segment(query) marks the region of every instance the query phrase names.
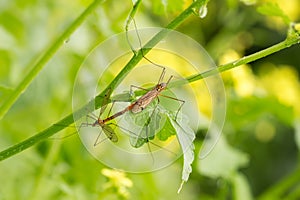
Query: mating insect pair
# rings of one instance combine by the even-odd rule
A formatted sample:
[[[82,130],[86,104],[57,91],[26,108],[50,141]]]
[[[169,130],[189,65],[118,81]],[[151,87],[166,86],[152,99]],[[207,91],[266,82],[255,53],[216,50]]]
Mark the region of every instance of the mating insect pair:
[[[175,120],[185,101],[169,96],[161,94],[166,88],[170,82],[173,77],[171,75],[167,82],[163,82],[164,77],[166,72],[165,68],[161,66],[158,66],[162,68],[162,72],[158,81],[158,82],[152,89],[148,90],[141,87],[131,86],[131,93],[133,93],[132,90],[133,87],[146,91],[146,93],[129,105],[122,110],[110,116],[109,116],[113,107],[111,107],[108,113],[108,117],[102,119],[101,116],[104,112],[107,106],[108,101],[111,94],[110,88],[106,93],[103,99],[102,106],[99,113],[99,116],[97,117],[94,115],[88,114],[87,117],[95,120],[93,123],[86,122],[81,124],[80,128],[88,126],[99,126],[108,139],[115,143],[118,142],[118,137],[114,130],[117,127],[123,131],[128,133],[135,138],[140,139],[138,134],[133,131],[129,130],[131,128],[125,128],[121,126],[111,122],[111,121],[124,114],[128,112],[134,115],[143,112],[151,103],[155,104],[153,108],[151,113],[143,126],[148,126],[151,122],[157,112],[157,108],[160,102],[159,97],[167,98],[181,102],[178,108],[175,116]],[[149,142],[150,135],[154,136],[155,133],[147,133],[144,137],[145,142]],[[101,141],[100,140],[100,135],[99,133],[94,143],[94,146],[98,145]],[[114,105],[114,101],[112,105]],[[114,126],[114,128],[111,127]]]
[[[129,39],[128,31],[129,23],[133,22],[135,29],[135,31],[143,58],[153,65],[162,69],[160,76],[156,85],[151,89],[147,89],[137,86],[131,85],[130,90],[130,94],[133,95],[133,88],[134,88],[146,91],[147,92],[129,105],[120,111],[110,116],[111,111],[114,104],[114,101],[108,113],[108,117],[102,119],[101,116],[104,112],[112,92],[111,89],[108,89],[103,100],[98,117],[90,114],[86,116],[94,120],[95,121],[91,123],[87,122],[81,124],[80,126],[99,126],[109,140],[115,143],[118,142],[118,137],[114,130],[111,126],[117,127],[122,130],[139,139],[139,135],[133,131],[129,130],[130,128],[126,128],[111,122],[111,121],[128,112],[134,115],[138,114],[142,112],[152,103],[155,104],[152,111],[147,120],[145,120],[144,126],[148,126],[154,119],[160,101],[159,97],[171,99],[179,102],[180,104],[175,115],[175,122],[178,114],[185,102],[184,100],[181,100],[174,97],[162,94],[162,93],[167,87],[174,76],[171,75],[168,80],[164,83],[164,79],[166,72],[166,68],[163,66],[153,62],[145,56],[143,51],[142,44],[136,25],[134,18],[134,10],[132,10],[130,14],[126,23],[126,38],[132,52],[135,54],[137,53],[134,49]],[[148,134],[146,130],[146,134],[143,139],[147,142],[149,141],[149,137],[155,135],[155,133]],[[99,143],[100,133],[94,143],[94,147]]]

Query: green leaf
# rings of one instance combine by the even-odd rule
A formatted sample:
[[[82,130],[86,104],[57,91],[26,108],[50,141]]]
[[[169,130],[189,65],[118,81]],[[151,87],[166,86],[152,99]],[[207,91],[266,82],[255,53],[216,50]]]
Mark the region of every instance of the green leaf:
[[[173,126],[171,122],[169,116],[168,118],[167,116],[166,121],[163,127],[156,135],[157,138],[162,141],[166,141],[169,137],[176,134],[176,131]]]
[[[260,13],[267,16],[276,16],[282,18],[282,20],[285,22],[283,23],[289,24],[291,21],[288,16],[284,13],[278,5],[279,4],[269,2],[264,4],[263,5],[258,7],[257,10]]]
[[[153,103],[140,113],[134,114],[129,114],[127,120],[126,120],[131,128],[135,126],[140,126],[141,128],[138,135],[133,135],[130,139],[131,145],[136,148],[137,148],[148,142],[154,138],[155,134],[159,140],[164,141],[176,133],[180,145],[183,153],[183,159],[184,159],[182,175],[182,182],[178,192],[179,193],[184,183],[188,181],[189,175],[192,171],[191,165],[194,160],[194,146],[193,142],[195,138],[194,132],[188,125],[188,118],[182,114],[177,117],[176,121],[173,119],[177,112],[171,111],[167,111],[162,107],[158,105],[155,109],[155,104]]]
[[[177,121],[176,121],[172,119],[170,121],[176,131],[178,140],[180,144],[183,154],[183,158],[184,162],[183,165],[182,178],[182,182],[178,190],[178,194],[180,192],[184,183],[188,181],[189,176],[192,171],[192,167],[191,164],[193,163],[194,159],[194,146],[193,142],[195,139],[195,134],[193,130],[188,126],[188,118],[182,115],[183,116],[178,116]]]
[[[143,112],[137,113],[131,113],[129,112],[126,116],[125,114],[125,119],[127,123],[127,126],[131,128],[130,129],[131,134],[130,141],[131,145],[136,148],[141,147],[143,144],[148,142],[148,141],[153,139],[156,133],[160,131],[160,130],[164,125],[167,117],[166,115],[162,115],[161,112],[160,106],[156,106],[157,103],[153,102],[142,111]]]
[[[205,159],[204,158],[202,163],[199,159],[198,169],[201,174],[214,178],[222,177],[225,178],[229,178],[241,167],[247,165],[249,161],[249,157],[244,153],[230,146],[227,142],[222,136],[219,141],[215,147]]]

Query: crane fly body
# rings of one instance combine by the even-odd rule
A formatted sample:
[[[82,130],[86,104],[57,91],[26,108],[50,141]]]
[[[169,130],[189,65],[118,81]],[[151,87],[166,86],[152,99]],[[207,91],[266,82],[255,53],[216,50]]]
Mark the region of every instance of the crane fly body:
[[[156,85],[153,89],[149,91],[135,102],[135,103],[132,104],[131,109],[130,109],[132,113],[138,113],[145,109],[155,98],[157,98],[161,91],[162,91],[166,88],[167,84],[168,83],[161,83],[157,85]]]
[[[162,91],[166,88],[169,82],[173,76],[171,76],[168,81],[167,83],[160,83],[156,85],[153,89],[149,91],[138,99],[138,100],[131,104],[123,110],[118,112],[111,116],[103,120],[99,120],[95,122],[95,124],[99,124],[101,127],[101,124],[105,124],[105,123],[118,117],[122,115],[128,111],[130,111],[135,114],[140,112],[144,110],[155,98],[159,98],[158,97]]]

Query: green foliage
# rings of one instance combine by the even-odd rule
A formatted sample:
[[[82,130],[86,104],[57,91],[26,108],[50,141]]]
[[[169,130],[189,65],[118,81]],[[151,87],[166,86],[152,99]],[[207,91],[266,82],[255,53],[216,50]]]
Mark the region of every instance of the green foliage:
[[[198,167],[199,165],[199,172],[204,175],[209,177],[216,178],[221,177],[229,180],[235,176],[235,174],[238,170],[240,168],[247,165],[249,161],[249,160],[248,156],[244,153],[232,147],[227,143],[223,137],[219,140],[219,141],[217,146],[213,149],[211,153],[207,158],[202,161],[203,160],[198,160],[199,162]]]
[[[166,141],[170,136],[171,138],[171,136],[176,134],[176,131],[172,125],[171,122],[172,118],[171,120],[170,118],[166,116],[166,120],[163,127],[161,129],[157,134],[156,132],[155,138],[156,136],[159,140],[164,141]]]
[[[155,114],[156,122],[162,120],[164,124],[155,136],[145,137],[153,130],[158,130],[156,125],[146,120],[150,116],[137,116],[136,123],[144,126],[147,121],[151,130],[144,129],[142,136],[135,136],[135,148],[158,139],[165,142],[176,134],[183,150],[183,162],[182,181],[190,180],[178,195],[176,191],[181,182],[179,172],[182,168],[182,163],[177,161],[171,166],[159,172],[143,174],[121,174],[113,170],[109,172],[102,171],[104,167],[93,159],[76,137],[60,140],[43,141],[64,128],[64,135],[74,134],[74,129],[50,125],[57,123],[69,125],[73,122],[72,100],[71,95],[75,74],[82,61],[97,42],[123,30],[127,15],[132,7],[128,2],[106,1],[95,1],[92,7],[81,1],[9,1],[1,5],[0,26],[0,98],[1,110],[0,133],[1,158],[0,173],[2,184],[0,191],[0,199],[104,199],[137,199],[230,199],[299,199],[299,134],[299,73],[299,46],[288,48],[292,45],[299,43],[299,23],[290,27],[287,39],[269,48],[270,45],[282,40],[286,27],[279,24],[271,18],[267,21],[253,9],[256,5],[246,6],[237,0],[223,1],[211,1],[207,5],[208,13],[204,19],[192,15],[195,7],[202,5],[204,1],[197,1],[192,8],[185,9],[193,2],[179,1],[141,1],[141,8],[135,18],[139,21],[138,26],[162,26],[162,22],[171,21],[169,16],[174,16],[174,20],[167,27],[174,29],[184,22],[177,30],[191,36],[205,46],[217,63],[225,63],[219,69],[189,76],[187,80],[195,84],[199,80],[250,62],[253,71],[251,80],[234,70],[229,78],[224,75],[227,92],[227,117],[222,137],[213,151],[203,160],[197,160],[191,168],[194,157],[194,144],[188,145],[195,139],[196,155],[204,140],[200,133],[208,128],[204,125],[192,127],[199,130],[196,139],[193,131],[185,118],[174,121],[174,113],[169,113],[159,108]],[[293,17],[278,0],[278,4],[269,2],[257,8],[258,12],[268,16],[279,16],[287,25]],[[124,77],[142,58],[141,53],[137,53],[121,73],[112,72],[112,88],[118,85]],[[197,95],[203,118],[210,121],[209,104],[205,94]],[[293,69],[290,73],[273,76],[272,72],[282,68],[282,63]],[[131,101],[131,95],[124,93],[112,97],[126,101]],[[96,99],[98,109],[103,101],[104,90]],[[267,66],[262,73],[270,78],[265,82],[258,69]],[[299,16],[299,9],[295,1],[290,1],[294,10]],[[288,49],[273,56],[265,57],[286,48]],[[248,96],[239,92],[238,86],[242,87]],[[163,38],[163,34],[155,40],[152,46]],[[78,116],[84,116],[86,109],[82,109]],[[70,113],[62,122],[57,120]],[[30,149],[18,155],[12,156],[30,147]],[[188,117],[199,110],[195,108]],[[280,82],[274,89],[270,87]],[[269,68],[271,62],[275,67]]]

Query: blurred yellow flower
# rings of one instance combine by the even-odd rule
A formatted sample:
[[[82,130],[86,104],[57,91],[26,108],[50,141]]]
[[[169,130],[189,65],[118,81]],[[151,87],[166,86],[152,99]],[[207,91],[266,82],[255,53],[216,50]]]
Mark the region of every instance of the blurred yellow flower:
[[[276,130],[273,124],[265,120],[261,120],[263,121],[259,121],[255,128],[255,135],[258,140],[262,142],[266,142],[270,141],[274,138],[276,131]]]
[[[253,95],[254,92],[256,88],[256,81],[255,77],[252,72],[251,68],[247,65],[243,65],[231,70],[223,73],[223,77],[225,81],[229,81],[228,80],[232,81],[234,89],[239,96],[244,97]],[[229,63],[242,57],[235,51],[231,49],[228,49],[223,55],[220,59],[219,63],[224,64]]]
[[[300,97],[300,85],[296,70],[291,67],[286,65],[277,67],[270,65],[269,66],[265,66],[265,68],[268,67],[268,69],[265,73],[261,75],[261,80],[260,78],[261,83],[268,93],[269,93],[277,97],[277,98],[282,104],[293,107],[296,115],[300,116],[300,103],[299,105]]]
[[[254,92],[256,88],[256,83],[255,77],[252,73],[252,71],[249,67],[248,65],[244,65],[240,67],[232,70],[232,76],[235,90],[238,95],[244,97],[253,95]]]
[[[101,173],[108,178],[108,182],[103,185],[104,189],[107,190],[113,188],[117,189],[118,193],[118,195],[125,197],[123,198],[127,198],[129,197],[129,193],[127,189],[127,188],[132,187],[133,183],[132,182],[129,178],[127,178],[125,173],[117,170],[109,169],[105,168],[103,169],[102,169]]]

